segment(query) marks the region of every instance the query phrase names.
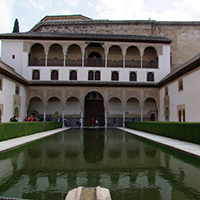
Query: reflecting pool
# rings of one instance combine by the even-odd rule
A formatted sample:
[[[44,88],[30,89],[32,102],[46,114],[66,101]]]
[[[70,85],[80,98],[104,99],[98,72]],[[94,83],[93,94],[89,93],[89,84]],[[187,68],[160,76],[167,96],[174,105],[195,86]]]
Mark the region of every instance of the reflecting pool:
[[[134,136],[130,134],[117,129],[72,129],[54,135],[36,142],[29,144],[15,150],[0,154],[0,197],[13,197],[26,199],[45,200],[63,200],[69,191],[79,186],[90,187],[100,186],[110,189],[112,200],[173,200],[191,200],[200,199],[200,189],[199,185],[200,181],[200,160],[177,151]]]

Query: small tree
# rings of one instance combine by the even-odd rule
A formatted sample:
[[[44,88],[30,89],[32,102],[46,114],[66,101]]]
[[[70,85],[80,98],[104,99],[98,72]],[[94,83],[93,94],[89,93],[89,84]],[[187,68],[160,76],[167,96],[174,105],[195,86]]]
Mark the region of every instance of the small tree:
[[[19,23],[17,18],[16,18],[14,23],[13,32],[14,33],[19,33]]]

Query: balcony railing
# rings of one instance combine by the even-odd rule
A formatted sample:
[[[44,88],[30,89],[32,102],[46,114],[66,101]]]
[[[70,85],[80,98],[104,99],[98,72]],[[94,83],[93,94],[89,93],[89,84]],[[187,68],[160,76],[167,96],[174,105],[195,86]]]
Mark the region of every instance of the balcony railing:
[[[102,58],[89,58],[85,59],[85,66],[91,66],[100,67],[104,67],[105,65],[105,60],[102,60]]]
[[[93,67],[105,67],[105,60],[104,60],[100,58],[89,58],[84,60],[84,66]],[[139,60],[126,60],[125,63],[125,67],[128,68],[141,68],[141,61]],[[142,68],[150,68],[154,69],[158,68],[158,62],[156,61],[147,61],[143,60],[142,63]],[[112,67],[122,68],[123,66],[123,60],[117,60],[119,61],[113,60],[107,60],[107,67]],[[82,66],[82,59],[66,59],[66,63],[65,66]],[[64,62],[63,59],[48,59],[47,61],[47,65],[50,66],[63,66]],[[45,59],[29,59],[29,66],[45,66]]]
[[[126,60],[125,63],[126,68],[141,68],[141,61],[139,60],[135,60],[131,59],[133,60]]]
[[[82,59],[66,59],[66,66],[82,66]]]
[[[117,60],[119,61],[113,60],[115,61],[111,60],[108,60],[107,62],[107,66],[110,67],[123,67],[123,60]]]
[[[47,64],[49,66],[63,66],[63,59],[48,59]]]
[[[45,59],[29,59],[29,66],[45,66]]]
[[[148,61],[150,62],[146,61],[143,61],[143,63],[142,67],[145,68],[158,68],[158,62],[156,61]]]

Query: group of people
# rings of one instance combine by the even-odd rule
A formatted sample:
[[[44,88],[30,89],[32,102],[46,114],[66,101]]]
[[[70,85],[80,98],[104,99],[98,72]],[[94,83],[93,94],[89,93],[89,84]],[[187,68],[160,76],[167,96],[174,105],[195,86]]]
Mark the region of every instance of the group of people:
[[[33,114],[29,115],[31,116],[25,118],[24,121],[25,122],[31,122],[36,121],[40,121],[39,118],[35,118]],[[12,122],[18,122],[18,118],[16,116],[12,116],[14,117],[11,117],[9,121]]]
[[[97,117],[95,120],[92,116],[91,120],[92,122],[92,126],[99,126],[99,122]]]
[[[11,117],[9,121],[12,122],[18,122],[18,118],[16,116],[12,116],[14,117]]]

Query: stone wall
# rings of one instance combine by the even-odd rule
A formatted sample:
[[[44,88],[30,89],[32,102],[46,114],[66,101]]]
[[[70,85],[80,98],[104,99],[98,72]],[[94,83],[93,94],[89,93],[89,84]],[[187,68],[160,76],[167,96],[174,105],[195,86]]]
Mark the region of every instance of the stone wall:
[[[101,20],[103,21],[98,21],[91,20],[90,22],[86,21],[78,23],[79,22],[73,23],[73,22],[61,24],[57,24],[51,23],[47,25],[39,27],[35,32],[55,32],[78,33],[87,33],[110,34],[123,34],[157,36],[163,36],[168,38],[172,40],[171,47],[171,70],[173,70],[193,57],[199,53],[199,46],[197,42],[200,38],[200,24],[197,22],[158,22],[149,20],[149,21],[109,21]]]

